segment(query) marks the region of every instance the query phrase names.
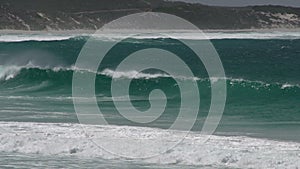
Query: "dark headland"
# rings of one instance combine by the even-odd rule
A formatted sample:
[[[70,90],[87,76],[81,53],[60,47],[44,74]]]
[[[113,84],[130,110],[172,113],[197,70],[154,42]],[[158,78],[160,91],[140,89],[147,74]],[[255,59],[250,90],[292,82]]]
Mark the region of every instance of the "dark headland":
[[[0,0],[0,30],[28,30],[32,31],[63,30],[94,30],[99,28],[108,22],[125,15],[135,13],[148,11],[157,12],[162,12],[176,15],[190,21],[201,29],[221,29],[225,30],[248,29],[296,29],[300,28],[300,8],[277,6],[260,6],[238,7],[222,7],[208,6],[200,4],[191,4],[183,2],[175,2],[159,0]]]

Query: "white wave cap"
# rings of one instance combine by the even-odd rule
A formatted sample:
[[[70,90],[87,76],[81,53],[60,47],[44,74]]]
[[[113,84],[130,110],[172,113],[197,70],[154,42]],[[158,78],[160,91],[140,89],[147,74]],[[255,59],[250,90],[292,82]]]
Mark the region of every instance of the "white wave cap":
[[[285,142],[251,138],[245,137],[235,137],[213,136],[204,144],[201,143],[201,135],[194,133],[190,133],[181,144],[164,154],[148,159],[140,159],[144,162],[159,164],[202,165],[203,166],[232,167],[247,168],[296,168],[300,166],[300,144],[292,142]],[[8,153],[13,152],[46,155],[57,155],[68,156],[72,155],[91,158],[98,157],[105,159],[120,159],[120,157],[109,153],[103,150],[91,141],[91,138],[87,138],[80,124],[54,124],[11,122],[0,122],[0,151]],[[160,129],[138,127],[120,126],[86,126],[95,134],[89,137],[100,140],[103,145],[115,147],[115,150],[122,151],[128,151],[132,154],[142,154],[146,151],[150,151],[153,149],[161,149],[156,144],[152,144],[152,147],[145,147],[133,149],[127,145],[131,145],[132,141],[141,140],[155,143],[155,140],[162,139],[168,143],[171,143],[182,135],[182,131],[168,131]],[[121,142],[118,145],[110,143]]]
[[[211,39],[300,39],[300,31],[267,31],[269,30],[261,31],[227,31],[223,30],[217,31],[209,31],[202,34],[197,33],[189,31],[183,30],[176,31],[170,30],[165,33],[171,37],[173,36],[180,39],[194,40]],[[0,42],[12,42],[35,41],[58,41],[67,40],[73,38],[87,37],[91,35],[87,33],[81,34],[83,33],[60,33],[54,34],[48,33],[50,34],[40,33],[33,34],[27,33],[29,34],[6,34],[0,35]],[[113,32],[108,34],[95,35],[91,36],[100,40],[107,41],[113,41],[121,39],[128,36],[128,32]],[[137,36],[134,38],[140,39],[159,38],[163,38],[166,36],[159,36],[159,34],[153,35],[143,35]]]
[[[72,35],[68,35],[62,34],[63,35],[45,34],[6,34],[8,35],[3,34],[5,35],[0,35],[0,42],[15,42],[32,41],[58,41],[65,40],[76,37],[77,36]]]

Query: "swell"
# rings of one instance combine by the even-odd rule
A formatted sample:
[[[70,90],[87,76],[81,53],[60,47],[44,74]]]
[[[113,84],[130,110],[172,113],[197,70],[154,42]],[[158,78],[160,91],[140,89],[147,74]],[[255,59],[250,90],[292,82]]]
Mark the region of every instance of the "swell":
[[[96,74],[96,82],[105,84],[110,82],[112,78],[117,79],[131,79],[140,83],[145,83],[156,81],[164,81],[159,85],[169,85],[177,82],[172,79],[176,79],[180,81],[197,81],[200,87],[209,88],[212,84],[221,79],[216,77],[209,78],[191,77],[181,77],[183,76],[173,77],[170,75],[162,73],[146,73],[134,71],[120,72],[116,72],[112,70],[108,69],[102,70],[104,71],[95,72],[88,70],[79,69],[75,67],[63,68],[65,67],[43,68],[35,66],[12,66],[6,67],[0,66],[0,90],[6,90],[23,91],[33,92],[39,90],[49,90],[49,92],[56,90],[60,88],[65,89],[70,89],[72,85],[72,78],[74,71],[86,73]],[[285,83],[275,82],[265,82],[261,81],[251,80],[240,78],[226,78],[228,88],[237,90],[238,91],[242,91],[246,94],[249,92],[266,92],[266,94],[272,92],[279,92],[284,90],[300,91],[300,85],[298,84]]]

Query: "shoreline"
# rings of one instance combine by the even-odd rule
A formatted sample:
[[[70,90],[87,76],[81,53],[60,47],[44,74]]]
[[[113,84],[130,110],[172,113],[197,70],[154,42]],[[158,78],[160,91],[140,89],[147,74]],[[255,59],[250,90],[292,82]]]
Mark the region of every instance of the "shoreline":
[[[4,34],[4,35],[11,34],[92,34],[96,32],[98,30],[87,30],[83,29],[65,30],[21,30],[3,29],[1,30],[0,31],[0,36]],[[250,32],[263,33],[282,32],[300,32],[300,28],[295,28],[291,29],[209,29],[203,30],[199,29],[205,33],[243,33]]]

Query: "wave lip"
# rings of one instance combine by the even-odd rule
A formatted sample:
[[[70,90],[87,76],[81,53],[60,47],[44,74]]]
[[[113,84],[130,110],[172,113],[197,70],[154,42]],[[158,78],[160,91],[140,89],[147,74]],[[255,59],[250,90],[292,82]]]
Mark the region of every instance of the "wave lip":
[[[80,124],[55,124],[11,122],[0,122],[0,130],[2,134],[0,136],[0,151],[8,153],[13,152],[34,154],[47,155],[61,155],[65,156],[74,155],[84,157],[100,157],[104,159],[120,159],[120,157],[111,154],[96,146],[90,139],[96,139],[105,145],[118,146],[111,143],[122,140],[122,145],[129,145],[135,140],[152,141],[159,138],[167,142],[172,142],[181,135],[181,131],[168,131],[160,129],[139,127],[119,126],[84,126],[90,131],[94,133],[91,138],[87,138]],[[170,164],[191,165],[251,168],[297,168],[300,164],[299,160],[300,152],[300,143],[290,142],[284,142],[244,137],[234,137],[212,136],[207,143],[202,144],[201,139],[202,135],[195,133],[190,133],[181,144],[166,153],[156,157],[148,159],[142,159],[143,162],[162,164]],[[153,144],[153,147],[137,149],[133,151],[126,146],[115,150],[126,151],[133,154],[143,154],[145,150],[162,147],[155,147],[160,144]]]

